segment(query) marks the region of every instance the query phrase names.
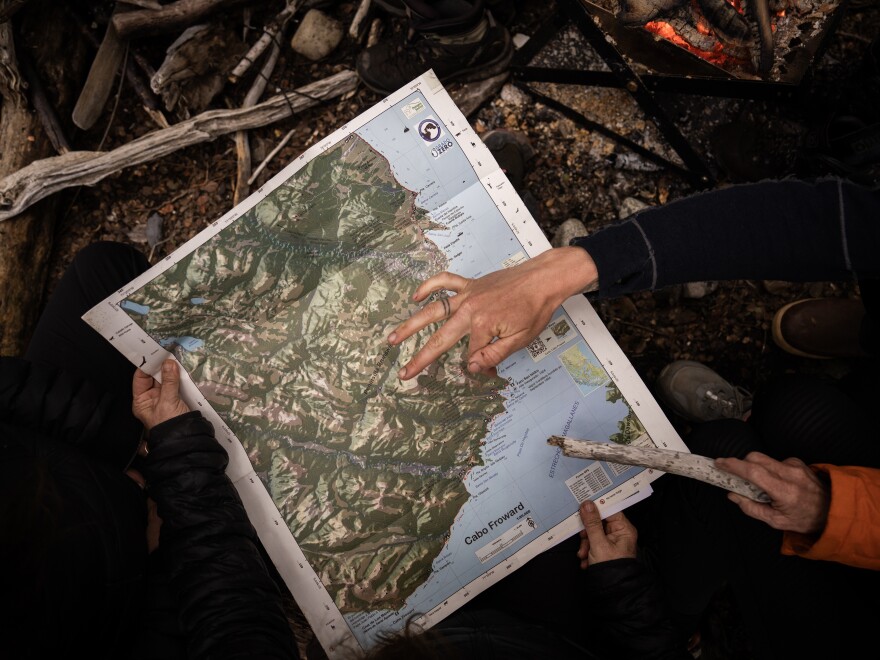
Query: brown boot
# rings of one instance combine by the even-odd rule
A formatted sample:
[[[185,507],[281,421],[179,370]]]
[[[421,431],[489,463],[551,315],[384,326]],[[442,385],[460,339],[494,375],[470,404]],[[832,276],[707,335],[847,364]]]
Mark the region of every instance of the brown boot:
[[[861,300],[844,298],[815,298],[792,302],[779,309],[773,319],[772,335],[776,344],[786,352],[802,357],[821,359],[865,357],[869,355],[860,344],[860,334],[866,311]]]

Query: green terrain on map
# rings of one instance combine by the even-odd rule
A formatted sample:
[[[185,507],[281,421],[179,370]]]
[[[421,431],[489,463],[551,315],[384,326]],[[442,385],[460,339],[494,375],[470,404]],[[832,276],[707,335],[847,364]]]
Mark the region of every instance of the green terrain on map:
[[[456,517],[469,496],[462,481],[468,470],[481,463],[480,446],[492,418],[504,411],[504,400],[497,392],[507,381],[465,373],[466,344],[462,342],[414,380],[401,382],[395,373],[430,334],[426,331],[393,350],[386,341],[387,334],[414,311],[411,296],[421,280],[446,268],[446,258],[424,233],[437,227],[415,203],[416,193],[398,184],[386,159],[361,138],[353,134],[311,162],[239,218],[126,300],[122,307],[154,339],[174,352],[208,401],[238,437],[303,552],[342,612],[396,609],[426,580]]]

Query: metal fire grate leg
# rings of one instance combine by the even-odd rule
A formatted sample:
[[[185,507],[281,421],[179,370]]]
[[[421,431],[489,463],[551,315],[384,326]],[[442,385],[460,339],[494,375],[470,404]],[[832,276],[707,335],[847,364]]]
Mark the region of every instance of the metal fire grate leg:
[[[628,37],[610,14],[603,18],[590,11],[585,0],[555,0],[560,12],[519,50],[510,69],[515,83],[538,100],[582,126],[611,138],[646,159],[683,176],[699,189],[716,185],[716,180],[709,168],[655,98],[654,92],[692,93],[733,98],[790,100],[802,94],[811,76],[811,66],[819,57],[830,35],[838,24],[848,0],[841,0],[822,35],[800,57],[799,69],[793,72],[792,79],[776,82],[735,78],[700,60],[689,63],[689,72],[671,75],[650,73],[639,75],[627,62],[614,43]],[[658,129],[685,166],[676,164],[538,91],[528,82],[539,82],[621,88],[628,92]],[[545,45],[569,22],[575,26],[605,63],[610,71],[573,70],[536,67],[528,65]],[[615,31],[615,39],[610,38],[610,31]]]

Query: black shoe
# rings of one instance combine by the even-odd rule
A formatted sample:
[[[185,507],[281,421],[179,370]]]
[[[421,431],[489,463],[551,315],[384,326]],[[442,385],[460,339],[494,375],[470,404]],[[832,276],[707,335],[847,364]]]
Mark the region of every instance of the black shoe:
[[[412,32],[402,43],[384,42],[366,49],[357,58],[357,73],[366,86],[378,93],[387,95],[395,91],[431,69],[443,83],[483,80],[502,73],[508,68],[513,56],[513,44],[508,30],[501,25],[490,25],[482,39],[476,43],[464,44],[442,43],[436,37]]]

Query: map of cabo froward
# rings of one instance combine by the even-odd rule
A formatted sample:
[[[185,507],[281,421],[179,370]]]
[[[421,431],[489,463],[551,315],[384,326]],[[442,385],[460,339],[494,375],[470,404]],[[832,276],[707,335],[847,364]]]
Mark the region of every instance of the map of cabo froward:
[[[330,658],[343,658],[405,628],[411,619],[429,628],[538,554],[579,531],[578,503],[589,497],[609,514],[648,496],[659,473],[642,468],[567,457],[546,441],[552,435],[687,450],[586,299],[579,295],[565,302],[531,344],[502,361],[494,378],[466,373],[467,337],[411,381],[401,381],[396,374],[436,329],[435,325],[391,348],[387,335],[418,309],[411,296],[423,280],[445,269],[472,278],[520,263],[551,247],[491,154],[430,72],[368,110],[301,155],[269,183],[152,268],[88,312],[83,318],[133,363],[159,378],[161,363],[171,353],[184,367],[180,396],[212,422],[217,438],[231,456],[227,470],[267,551]]]
[[[445,268],[445,256],[424,236],[431,223],[414,204],[415,193],[400,186],[393,177],[387,161],[355,134],[312,162],[237,221],[121,305],[158,342],[176,355],[212,406],[235,431],[297,541],[342,612],[400,608],[414,589],[425,581],[467,496],[462,477],[481,462],[479,447],[493,418],[503,411],[502,380],[463,373],[464,342],[411,383],[397,379],[399,350],[386,343],[388,331],[412,313],[411,294],[424,278]],[[407,342],[405,350],[413,351],[421,341]]]

